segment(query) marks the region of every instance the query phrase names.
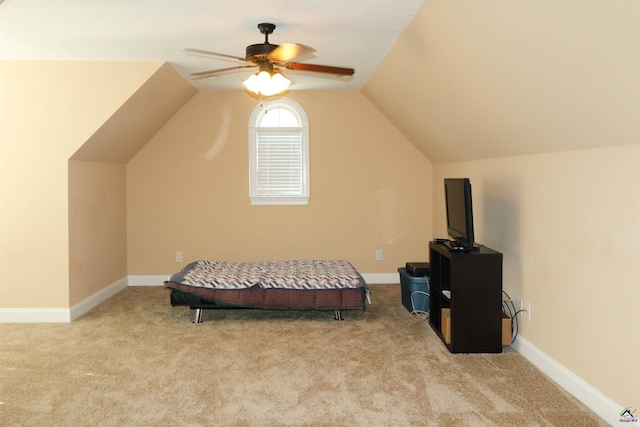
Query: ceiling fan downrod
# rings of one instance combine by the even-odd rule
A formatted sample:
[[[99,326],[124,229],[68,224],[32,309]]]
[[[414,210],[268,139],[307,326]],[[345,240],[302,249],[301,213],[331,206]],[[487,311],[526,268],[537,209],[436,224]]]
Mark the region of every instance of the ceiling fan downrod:
[[[265,35],[265,43],[263,44],[269,44],[268,37],[271,33],[272,34],[276,27],[277,26],[271,23],[261,23],[259,24],[258,25],[258,29],[259,29],[261,33]]]

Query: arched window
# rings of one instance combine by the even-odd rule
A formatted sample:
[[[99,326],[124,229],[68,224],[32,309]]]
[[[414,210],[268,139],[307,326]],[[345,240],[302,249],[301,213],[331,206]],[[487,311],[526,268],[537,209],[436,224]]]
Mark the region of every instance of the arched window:
[[[308,120],[305,112],[299,104],[287,98],[261,103],[253,110],[249,121],[250,189],[251,203],[255,205],[279,205],[288,204],[293,205],[308,204],[309,194],[309,149]]]

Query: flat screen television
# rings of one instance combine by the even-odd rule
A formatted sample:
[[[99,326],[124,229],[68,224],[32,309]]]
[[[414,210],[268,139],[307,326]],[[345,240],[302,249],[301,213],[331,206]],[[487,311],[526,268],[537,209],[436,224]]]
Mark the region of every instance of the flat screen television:
[[[474,242],[474,233],[471,182],[469,178],[446,178],[444,181],[447,224],[447,231],[453,240],[446,243],[453,250],[471,250],[475,247]]]

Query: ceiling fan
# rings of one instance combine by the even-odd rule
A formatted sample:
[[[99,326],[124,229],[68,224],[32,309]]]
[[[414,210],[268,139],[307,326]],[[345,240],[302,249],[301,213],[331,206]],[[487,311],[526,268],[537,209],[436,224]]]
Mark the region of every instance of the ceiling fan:
[[[257,67],[259,73],[265,72],[268,76],[282,78],[279,67],[292,70],[308,71],[329,74],[337,76],[350,76],[354,74],[354,68],[349,68],[312,64],[307,64],[300,62],[292,62],[295,58],[310,57],[316,49],[301,44],[287,43],[279,45],[269,43],[269,36],[275,30],[276,25],[269,23],[259,23],[258,28],[265,37],[264,43],[250,45],[246,47],[245,57],[237,56],[197,49],[189,48],[185,50],[194,54],[213,56],[241,61],[246,64],[192,73],[193,79],[201,79],[213,77],[221,73],[242,69]],[[247,86],[248,79],[244,84]]]

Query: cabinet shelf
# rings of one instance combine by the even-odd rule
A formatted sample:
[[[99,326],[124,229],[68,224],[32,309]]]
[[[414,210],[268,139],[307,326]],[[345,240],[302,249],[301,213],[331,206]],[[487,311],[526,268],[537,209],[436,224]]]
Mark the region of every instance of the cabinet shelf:
[[[429,246],[430,273],[430,309],[429,324],[452,353],[498,353],[502,351],[502,266],[503,254],[484,246],[469,252],[451,251],[444,243],[431,242]],[[443,326],[443,310],[445,311],[447,324]]]

